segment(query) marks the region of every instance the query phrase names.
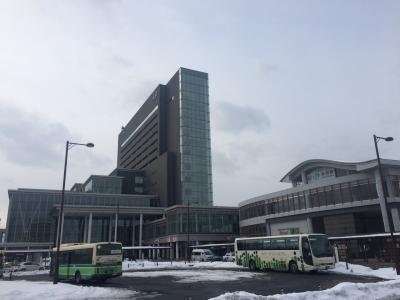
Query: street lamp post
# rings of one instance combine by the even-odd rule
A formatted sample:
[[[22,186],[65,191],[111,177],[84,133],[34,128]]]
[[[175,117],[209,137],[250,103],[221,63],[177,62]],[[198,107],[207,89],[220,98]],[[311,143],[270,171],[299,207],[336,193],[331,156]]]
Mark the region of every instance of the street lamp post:
[[[388,217],[390,233],[392,244],[392,260],[394,260],[396,272],[397,272],[397,275],[400,275],[400,262],[399,262],[396,244],[394,237],[394,232],[393,220],[391,212],[388,208],[388,203],[384,187],[383,174],[380,159],[378,147],[378,143],[380,140],[384,140],[388,142],[393,141],[393,137],[382,137],[376,136],[375,134],[373,135],[374,139],[374,143],[376,152],[378,167],[382,190],[385,206],[386,214]]]
[[[65,186],[67,166],[68,154],[69,149],[70,149],[75,146],[85,146],[91,148],[95,147],[93,143],[85,143],[87,144],[69,142],[67,139],[66,143],[65,156],[64,169],[63,178],[63,182],[61,198],[60,210],[58,218],[57,235],[56,248],[57,248],[56,252],[54,269],[53,284],[58,284],[59,256],[60,246],[61,236],[61,232],[63,220],[62,219],[64,207]]]
[[[188,262],[190,262],[190,216],[189,218],[190,210],[190,202],[188,199],[187,206],[187,250],[186,257]],[[193,202],[193,204],[198,204],[198,202]]]
[[[187,250],[186,257],[188,262],[190,262],[189,251],[190,253],[190,233],[189,224],[190,220],[189,215],[190,210],[189,208],[190,202],[188,199],[187,206]]]

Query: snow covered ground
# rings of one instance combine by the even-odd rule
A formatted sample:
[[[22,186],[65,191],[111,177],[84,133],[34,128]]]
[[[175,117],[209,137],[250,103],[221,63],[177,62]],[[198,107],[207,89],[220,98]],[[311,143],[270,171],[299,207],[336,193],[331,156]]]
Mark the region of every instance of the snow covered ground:
[[[39,275],[44,275],[49,274],[49,270],[37,270],[33,271],[20,271],[14,272],[12,273],[12,277],[24,276]],[[6,272],[2,275],[6,278],[8,278],[10,273]]]
[[[393,280],[389,281],[386,281],[374,283],[341,283],[332,288],[321,291],[312,291],[300,293],[280,294],[268,296],[261,296],[241,291],[232,293],[227,293],[211,299],[209,300],[328,300],[332,299],[339,300],[349,299],[356,300],[374,300],[383,299],[388,300],[392,299],[394,300],[400,298],[400,280]]]
[[[186,283],[206,281],[227,281],[238,280],[244,278],[251,278],[259,275],[259,273],[244,272],[240,272],[227,270],[205,270],[198,269],[194,270],[163,270],[140,272],[127,272],[123,273],[123,276],[132,277],[145,277],[145,278],[166,276],[170,276],[174,277],[176,282],[182,283]]]
[[[234,262],[225,262],[221,261],[209,262],[193,262],[189,263],[182,261],[164,261],[160,262],[145,260],[139,260],[135,261],[123,261],[123,270],[126,271],[128,270],[137,271],[155,269],[189,269],[200,268],[207,269],[211,268],[232,269],[241,269],[244,267],[236,265]]]
[[[65,300],[72,299],[76,300],[83,299],[132,299],[136,293],[136,292],[123,289],[109,288],[86,286],[78,286],[69,284],[61,283],[54,285],[50,282],[31,282],[22,280],[20,281],[0,281],[0,299],[5,300],[33,300],[37,299],[46,300]]]
[[[327,271],[330,272],[340,273],[347,274],[356,275],[369,276],[373,276],[385,279],[399,279],[400,281],[400,276],[396,274],[396,272],[392,267],[386,268],[382,268],[375,270],[371,269],[371,268],[360,265],[348,264],[349,269],[347,271],[346,267],[346,263],[344,262],[338,262],[340,263],[336,263],[336,265],[334,269]]]

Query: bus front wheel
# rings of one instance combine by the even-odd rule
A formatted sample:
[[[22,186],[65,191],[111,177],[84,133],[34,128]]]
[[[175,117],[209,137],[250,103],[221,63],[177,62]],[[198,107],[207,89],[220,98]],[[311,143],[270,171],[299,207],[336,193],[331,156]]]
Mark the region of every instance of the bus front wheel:
[[[297,263],[292,261],[291,263],[290,261],[289,267],[289,271],[292,273],[298,273],[298,268]]]
[[[81,275],[79,271],[78,270],[75,274],[75,282],[76,284],[80,284],[81,282]]]
[[[249,267],[250,271],[256,271],[256,265],[254,261],[255,260],[251,260],[249,263]]]

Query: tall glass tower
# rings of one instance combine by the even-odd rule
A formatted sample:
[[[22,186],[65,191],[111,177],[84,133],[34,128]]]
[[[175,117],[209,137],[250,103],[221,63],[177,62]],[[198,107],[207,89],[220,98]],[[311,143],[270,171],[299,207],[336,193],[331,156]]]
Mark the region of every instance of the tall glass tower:
[[[208,73],[201,72],[184,68],[180,68],[165,85],[158,85],[141,107],[119,134],[118,145],[118,168],[140,170],[145,172],[144,193],[158,195],[160,199],[160,206],[186,205],[213,206],[210,134],[210,122],[208,80]]]
[[[208,74],[188,69],[180,68],[179,72],[180,126],[181,179],[181,204],[213,206],[212,181],[211,154],[210,131],[209,93],[208,90]]]

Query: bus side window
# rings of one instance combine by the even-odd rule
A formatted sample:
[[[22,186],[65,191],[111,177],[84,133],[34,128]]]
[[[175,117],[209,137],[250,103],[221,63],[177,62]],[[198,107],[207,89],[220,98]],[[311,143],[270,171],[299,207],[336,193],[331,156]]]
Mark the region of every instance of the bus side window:
[[[264,240],[263,239],[263,244],[262,249],[265,250],[269,250],[271,248],[270,245],[270,240],[268,239]]]
[[[63,251],[62,253],[61,251],[60,258],[60,264],[67,265],[69,264],[69,258],[70,256],[68,251]]]
[[[299,241],[298,237],[290,237],[292,238],[287,238],[286,241],[286,249],[289,250],[298,250],[299,248]]]
[[[238,241],[237,242],[237,246],[238,250],[245,250],[245,241],[240,240]]]

